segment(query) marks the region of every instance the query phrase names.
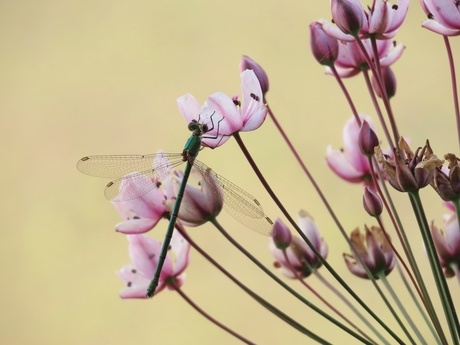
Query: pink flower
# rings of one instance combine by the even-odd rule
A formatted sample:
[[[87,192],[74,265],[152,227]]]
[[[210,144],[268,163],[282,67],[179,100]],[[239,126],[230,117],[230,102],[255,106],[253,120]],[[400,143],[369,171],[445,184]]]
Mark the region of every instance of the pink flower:
[[[398,0],[397,3],[393,5],[386,0],[374,0],[372,6],[366,15],[367,19],[364,24],[359,34],[362,37],[369,37],[373,36],[379,39],[387,40],[392,38],[396,35],[397,31],[402,24],[407,14],[409,4],[409,0]]]
[[[421,0],[421,5],[424,11],[427,15],[429,19],[422,22],[422,27],[439,34],[446,36],[455,36],[460,35],[460,11],[458,1],[452,0]]]
[[[119,277],[127,286],[120,291],[120,297],[124,299],[137,298],[145,298],[147,289],[150,282],[154,275],[157,265],[158,259],[161,249],[161,244],[153,239],[144,235],[128,235],[127,238],[129,242],[129,253],[132,263],[124,266],[116,273]],[[155,294],[167,287],[171,290],[174,290],[173,285],[178,287],[182,286],[185,280],[185,274],[184,272],[190,261],[190,245],[184,239],[181,234],[176,231],[173,235],[171,242],[171,249],[168,253],[165,260],[160,277],[160,282]],[[173,259],[172,252],[175,256]]]
[[[167,211],[164,202],[166,198],[164,192],[160,189],[153,186],[154,182],[150,180],[144,175],[140,175],[134,179],[129,179],[123,180],[120,189],[120,195],[123,200],[123,194],[133,194],[136,190],[138,185],[144,186],[147,184],[152,184],[152,188],[148,193],[144,194],[137,198],[125,201],[111,202],[126,221],[119,223],[115,226],[116,231],[126,234],[137,234],[144,233],[152,229],[164,215]]]
[[[362,235],[358,229],[356,229],[351,233],[350,240],[364,263],[375,278],[380,274],[388,275],[394,267],[395,263],[394,253],[391,247],[385,237],[382,230],[378,227],[371,227],[370,231],[366,225],[366,236]],[[356,257],[354,253],[350,254],[343,254],[347,266],[352,273],[362,278],[368,279],[367,273]],[[366,246],[364,243],[366,240]]]
[[[327,149],[327,153],[326,162],[333,172],[337,174],[341,178],[352,183],[367,183],[371,179],[368,158],[364,155],[363,155],[359,146],[359,137],[360,129],[354,117],[351,117],[347,122],[343,130],[343,140],[345,150],[333,150],[330,145]],[[368,116],[361,115],[360,118],[366,120],[370,126],[375,131],[372,119]]]
[[[192,120],[199,120],[207,124],[209,128],[214,128],[203,136],[203,146],[214,148],[220,146],[227,141],[232,134],[240,131],[244,132],[254,130],[260,127],[264,121],[267,114],[267,109],[263,101],[263,95],[261,87],[256,75],[253,70],[246,70],[241,73],[242,82],[241,86],[242,90],[242,98],[241,103],[236,95],[232,98],[224,94],[219,92],[209,96],[202,108],[198,102],[192,95],[188,94],[181,97],[177,100],[180,112],[189,124]]]
[[[344,78],[356,75],[363,70],[368,70],[369,68],[364,55],[356,42],[339,42],[339,55],[335,63],[336,68],[340,77]],[[391,41],[387,40],[378,40],[377,45],[378,57],[380,62],[381,68],[388,67],[398,60],[405,48],[401,43],[394,47]],[[371,59],[374,59],[374,56],[370,39],[363,39],[362,42]],[[329,67],[326,67],[326,74],[333,74]]]
[[[446,220],[445,229],[445,234],[433,224],[431,226],[432,235],[437,250],[441,265],[443,267],[446,277],[451,277],[455,275],[454,266],[460,267],[460,230],[458,220],[455,214]]]
[[[313,271],[319,268],[322,264],[307,244],[300,238],[295,236],[290,239],[290,245],[285,249],[280,250],[273,238],[270,238],[269,248],[276,260],[275,267],[280,268],[282,274],[289,278],[295,279],[296,277],[291,268],[292,267],[300,276],[305,277],[309,276]],[[298,219],[299,226],[313,245],[325,259],[327,257],[328,249],[326,242],[321,237],[319,231],[311,217],[303,210],[299,212]],[[278,232],[281,228],[285,228],[285,232],[290,230],[278,219],[275,224],[275,228]]]
[[[331,0],[331,10],[334,21],[338,28],[333,28],[331,25],[324,28],[330,36],[340,40],[352,41],[350,37],[355,37],[358,35],[362,38],[376,37],[374,38],[386,40],[393,38],[402,24],[407,14],[409,4],[409,0],[399,0],[394,6],[386,0],[375,0],[367,13],[358,0]],[[351,36],[346,39],[344,35]]]
[[[191,226],[198,226],[203,224],[212,218],[216,217],[222,209],[223,203],[223,194],[220,186],[211,173],[211,169],[207,168],[205,174],[198,173],[194,168],[190,176],[197,181],[198,187],[188,182],[186,186],[178,217],[184,225]],[[183,173],[180,171],[175,171],[172,178],[172,182],[176,195],[183,178]],[[167,199],[165,205],[168,211],[172,212],[176,200],[176,196]]]

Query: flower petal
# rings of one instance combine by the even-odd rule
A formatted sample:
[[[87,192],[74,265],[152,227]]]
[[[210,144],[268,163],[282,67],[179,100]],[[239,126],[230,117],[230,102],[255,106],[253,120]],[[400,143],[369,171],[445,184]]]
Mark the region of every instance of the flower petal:
[[[118,232],[129,235],[140,234],[147,232],[153,228],[159,222],[156,220],[145,218],[140,218],[138,219],[132,219],[116,224],[115,229]]]
[[[179,108],[179,110],[186,121],[188,123],[192,122],[192,120],[197,120],[199,116],[201,108],[201,106],[194,96],[190,94],[185,94],[177,99],[177,103]]]

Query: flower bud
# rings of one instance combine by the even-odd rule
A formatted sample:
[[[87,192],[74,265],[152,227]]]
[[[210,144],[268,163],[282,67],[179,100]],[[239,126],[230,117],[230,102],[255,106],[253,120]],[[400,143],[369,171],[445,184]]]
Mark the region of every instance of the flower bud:
[[[363,120],[359,133],[358,142],[361,151],[364,156],[370,157],[374,155],[374,151],[375,147],[379,145],[379,142],[377,136],[370,126],[366,120]]]
[[[340,30],[346,34],[349,34],[353,36],[357,36],[359,32],[363,25],[365,18],[365,12],[363,7],[359,0],[331,0],[331,9],[332,15],[334,22]]]
[[[386,91],[386,93],[389,99],[395,95],[396,91],[396,80],[395,75],[391,68],[390,67],[386,67],[381,69],[381,73],[383,80],[383,84]],[[376,93],[378,97],[383,98],[381,91],[381,89],[378,84],[378,80],[373,73],[372,78],[372,82],[373,88]]]
[[[267,74],[265,72],[262,67],[249,57],[244,55],[243,56],[240,62],[240,71],[242,72],[247,69],[253,70],[255,74],[259,81],[262,90],[263,96],[269,89],[269,83]]]
[[[339,49],[338,41],[335,39],[327,35],[323,29],[322,26],[324,20],[318,20],[320,21],[315,21],[310,24],[310,44],[311,50],[313,54],[316,59],[321,65],[332,66],[337,58],[338,57]]]
[[[367,186],[364,187],[363,200],[363,204],[364,208],[369,215],[373,217],[377,217],[381,214],[383,209],[383,205],[381,200],[379,196],[371,189]]]
[[[273,238],[276,248],[282,250],[287,248],[290,244],[292,239],[292,235],[288,227],[278,218],[275,223],[274,226],[273,230],[275,234]]]

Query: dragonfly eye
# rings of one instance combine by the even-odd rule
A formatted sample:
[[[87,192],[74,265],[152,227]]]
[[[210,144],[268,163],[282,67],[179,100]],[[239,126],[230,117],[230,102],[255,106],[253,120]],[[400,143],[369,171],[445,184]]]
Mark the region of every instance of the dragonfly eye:
[[[207,124],[203,124],[202,127],[202,132],[204,133],[208,132],[208,125]]]
[[[199,123],[195,120],[191,120],[193,121],[188,124],[188,128],[190,131],[194,131],[199,127]]]

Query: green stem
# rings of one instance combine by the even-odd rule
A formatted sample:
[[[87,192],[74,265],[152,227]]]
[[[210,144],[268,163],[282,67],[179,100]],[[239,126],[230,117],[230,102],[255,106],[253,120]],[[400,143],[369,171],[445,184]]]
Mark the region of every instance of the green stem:
[[[244,291],[250,295],[254,299],[264,307],[270,311],[284,321],[300,332],[308,336],[319,343],[324,345],[331,344],[315,334],[288,316],[258,295],[248,288],[238,280],[220,265],[199,246],[192,240],[180,223],[176,223],[176,228],[182,235],[187,242],[202,255],[212,264],[231,280]]]
[[[198,312],[207,319],[222,329],[240,340],[244,343],[248,344],[249,345],[256,345],[256,344],[248,340],[232,330],[212,317],[208,314],[189,298],[176,284],[170,284],[179,294],[186,301]]]
[[[221,233],[223,236],[239,250],[257,266],[264,272],[294,296],[316,312],[346,332],[353,336],[357,339],[366,344],[372,345],[372,343],[347,327],[323,311],[317,307],[312,303],[304,298],[275,275],[266,267],[261,263],[251,254],[229,235],[215,218],[209,220]]]
[[[409,192],[409,197],[416,216],[425,246],[433,275],[441,301],[454,345],[459,345],[458,339],[458,335],[460,335],[460,327],[458,321],[458,319],[452,299],[444,274],[441,267],[434,243],[419,195],[419,191],[418,190],[414,192]]]
[[[309,284],[306,281],[292,265],[288,256],[286,250],[282,250],[285,259],[289,266],[290,271],[292,272],[297,280],[309,290],[322,302],[340,317],[346,322],[353,328],[374,344],[376,344],[374,340],[371,338],[357,326],[348,318],[329,302]],[[316,269],[311,269],[312,273],[316,271]],[[307,264],[309,268],[312,267]]]
[[[416,335],[419,340],[420,340],[422,344],[427,345],[427,343],[418,329],[412,319],[407,312],[397,295],[389,283],[383,271],[378,276],[387,289],[403,315]]]
[[[424,320],[431,332],[438,345],[442,344],[435,330],[424,310],[420,304],[416,296],[412,290],[410,285],[405,276],[399,264],[397,262],[396,267],[398,272],[403,282],[411,297]]]
[[[315,254],[325,267],[342,286],[368,313],[400,344],[405,344],[367,305],[340,276],[332,267],[316,248],[302,231],[273,191],[254,161],[244,144],[237,131],[233,135],[241,149],[260,181],[283,214],[294,228],[299,235]],[[334,221],[337,225],[342,235],[355,253],[356,249],[352,245],[346,233],[316,182],[313,178],[293,147],[286,135],[282,132],[283,136],[298,159],[304,171],[307,175],[329,212]],[[385,302],[386,298],[381,291],[368,269],[362,261],[361,257],[356,253],[356,256],[362,264],[374,286]],[[277,123],[277,126],[281,131],[281,127]],[[391,310],[391,307],[388,302],[387,305]]]
[[[318,270],[314,270],[313,273],[322,283],[342,300],[358,317],[385,345],[391,345],[373,326],[353,305],[344,295],[331,284],[320,274]]]

